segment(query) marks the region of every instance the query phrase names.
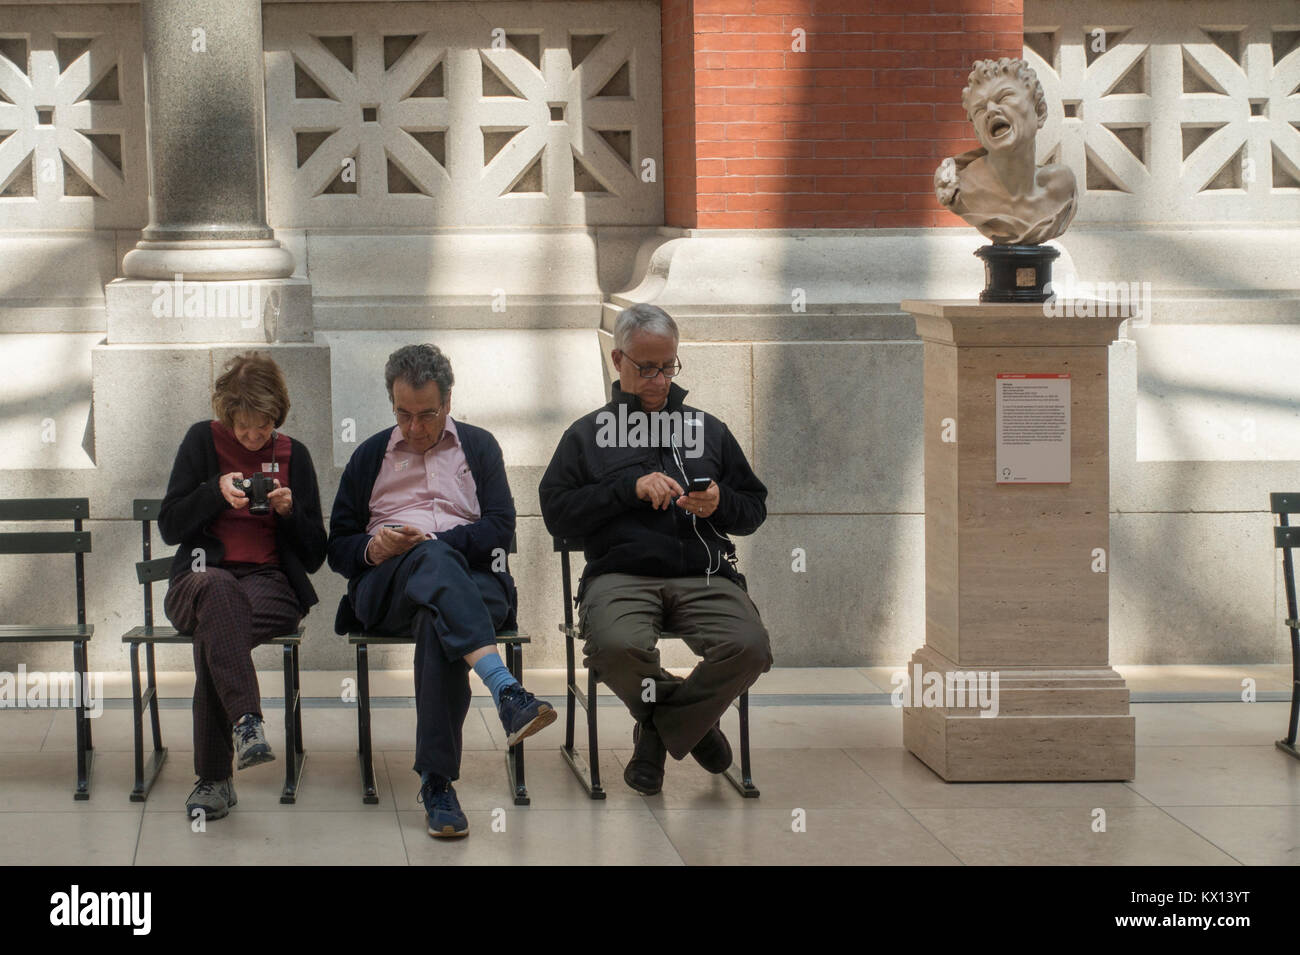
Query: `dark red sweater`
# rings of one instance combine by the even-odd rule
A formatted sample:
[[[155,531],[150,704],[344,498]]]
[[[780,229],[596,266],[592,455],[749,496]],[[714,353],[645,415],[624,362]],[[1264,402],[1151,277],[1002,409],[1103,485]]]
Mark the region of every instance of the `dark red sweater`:
[[[274,511],[261,515],[251,513],[248,507],[224,510],[212,523],[210,531],[225,547],[224,562],[279,563],[276,544]],[[240,443],[231,429],[215,418],[211,423],[212,436],[221,473],[239,472],[246,478],[258,473],[278,478],[282,486],[289,486],[291,447],[288,436],[278,433],[259,450],[249,451]],[[278,472],[271,472],[267,466],[273,459]]]

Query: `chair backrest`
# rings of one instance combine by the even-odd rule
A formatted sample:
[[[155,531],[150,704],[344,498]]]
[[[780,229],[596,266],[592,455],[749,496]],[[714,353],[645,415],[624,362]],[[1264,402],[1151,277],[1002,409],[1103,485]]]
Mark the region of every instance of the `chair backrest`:
[[[0,499],[0,522],[72,520],[73,532],[32,531],[0,533],[0,555],[17,555],[70,553],[74,555],[77,607],[77,624],[86,624],[84,554],[92,551],[91,533],[83,530],[82,521],[89,516],[89,498],[49,498],[45,499]]]
[[[1300,526],[1290,526],[1288,520],[1288,514],[1300,514],[1300,492],[1275,492],[1270,494],[1270,506],[1271,512],[1278,515],[1279,525],[1273,528],[1275,547],[1282,550],[1283,578],[1287,601],[1288,617],[1285,623],[1294,631],[1300,627],[1300,615],[1297,611],[1297,598],[1294,565],[1291,552],[1292,548],[1300,547]]]
[[[573,628],[573,611],[572,576],[570,560],[570,554],[574,551],[582,551],[584,547],[584,542],[580,538],[552,536],[553,551],[559,554],[561,559],[562,585],[562,593],[565,622],[566,628]]]
[[[136,562],[136,575],[144,590],[144,621],[146,626],[152,627],[154,623],[153,610],[152,583],[169,578],[173,557],[152,559],[151,544],[151,521],[156,520],[160,510],[161,499],[134,499],[132,503],[133,518],[142,522],[142,560]]]

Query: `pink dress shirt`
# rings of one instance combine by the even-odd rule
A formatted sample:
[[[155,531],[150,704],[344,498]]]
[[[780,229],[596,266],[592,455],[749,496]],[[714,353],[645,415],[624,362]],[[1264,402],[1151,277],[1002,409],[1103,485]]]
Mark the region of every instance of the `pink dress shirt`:
[[[479,520],[481,516],[475,481],[468,465],[453,419],[448,415],[442,438],[424,453],[411,450],[398,427],[394,426],[370,499],[370,518],[366,532],[376,535],[384,524],[394,523],[416,528],[432,539],[438,532]]]

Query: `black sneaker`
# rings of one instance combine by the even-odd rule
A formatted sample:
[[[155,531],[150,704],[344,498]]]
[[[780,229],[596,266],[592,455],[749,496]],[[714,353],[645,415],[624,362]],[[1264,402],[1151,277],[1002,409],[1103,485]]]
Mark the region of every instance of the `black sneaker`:
[[[436,838],[453,838],[466,836],[469,830],[468,820],[461,809],[453,787],[449,782],[432,780],[422,785],[416,800],[425,806],[428,834]]]
[[[710,773],[721,774],[729,768],[733,759],[733,754],[729,743],[722,731],[719,724],[715,724],[695,746],[690,752],[691,756]]]
[[[245,714],[234,726],[233,733],[234,747],[237,759],[237,769],[241,770],[262,763],[276,759],[265,736],[263,721],[254,714]]]
[[[624,772],[624,778],[627,785],[639,793],[648,796],[658,794],[662,788],[667,753],[665,745],[651,722],[644,723],[638,722],[634,728],[633,737],[635,751]]]
[[[550,704],[539,700],[519,684],[513,684],[501,690],[498,709],[501,720],[507,734],[507,746],[513,746],[519,741],[532,735],[554,722],[558,714]]]

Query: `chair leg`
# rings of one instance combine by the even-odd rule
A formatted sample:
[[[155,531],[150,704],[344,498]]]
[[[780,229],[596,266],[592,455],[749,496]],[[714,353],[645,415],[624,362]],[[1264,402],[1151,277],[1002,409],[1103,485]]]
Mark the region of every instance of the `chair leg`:
[[[295,697],[294,715],[295,723],[295,736],[297,747],[297,752],[300,756],[304,755],[304,741],[302,727],[302,707],[300,669],[300,648],[297,644],[292,649],[293,680]]]
[[[506,756],[507,773],[514,805],[530,805],[531,801],[526,787],[524,753],[524,742],[520,741],[508,749]],[[518,682],[522,683],[522,647],[515,644],[505,644],[505,654],[507,667]]]
[[[152,682],[147,687],[142,687],[139,656],[140,643],[130,643],[134,749],[134,785],[129,797],[130,802],[145,802],[168,752],[159,745],[159,736],[156,689]],[[144,729],[143,720],[144,712],[151,704],[154,729],[154,748],[147,766],[144,761]],[[153,646],[146,647],[147,657],[152,657]]]
[[[282,804],[295,804],[305,759],[298,736],[299,724],[297,714],[299,701],[296,683],[294,647],[286,644],[283,648],[285,747],[285,783],[280,798]]]
[[[587,714],[591,791],[591,798],[596,799],[605,799],[605,793],[600,782],[598,727],[598,686],[594,670],[589,668],[588,673],[587,704],[586,710]]]
[[[571,753],[574,749],[575,735],[575,710],[576,706],[575,687],[576,674],[575,667],[575,652],[572,640],[566,632],[565,640],[566,648],[566,720],[564,750]]]
[[[748,690],[740,695],[738,708],[740,729],[740,772],[737,776],[735,763],[725,771],[726,779],[746,798],[757,798],[760,794],[752,779],[750,756],[750,746]]]
[[[375,804],[379,802],[373,765],[372,753],[370,699],[368,679],[368,660],[367,645],[357,644],[358,733],[359,737],[358,755],[361,773],[364,804]]]
[[[148,701],[145,706],[149,707],[155,752],[166,752],[161,743],[161,733],[155,658],[155,649],[153,644],[147,644],[146,649],[146,666]]]
[[[84,640],[73,641],[74,672],[78,674],[79,686],[75,701],[75,720],[77,755],[77,782],[73,798],[78,801],[84,801],[90,799],[90,777],[93,760],[93,749],[89,719],[86,714],[84,704],[86,694],[89,686],[86,648]]]
[[[576,664],[572,629],[566,629],[565,637],[566,649],[566,724],[565,743],[561,751],[562,756],[591,799],[596,800],[606,799],[606,794],[600,785],[595,712],[593,708],[596,704],[594,675],[589,670],[588,691],[584,700],[576,687]],[[590,765],[575,746],[575,725],[576,709],[580,704],[587,712]]]

